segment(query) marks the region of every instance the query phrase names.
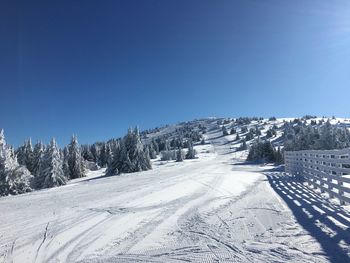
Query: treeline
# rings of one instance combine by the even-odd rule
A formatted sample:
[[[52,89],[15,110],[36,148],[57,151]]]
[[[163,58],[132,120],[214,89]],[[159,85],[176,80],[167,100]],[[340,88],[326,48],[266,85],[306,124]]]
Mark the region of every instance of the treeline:
[[[285,123],[284,126],[283,139],[284,137],[284,146],[285,150],[289,151],[308,150],[321,150],[340,149],[350,147],[350,134],[349,130],[345,127],[341,127],[337,125],[332,125],[328,119],[325,123],[321,121],[318,125],[314,122],[308,125],[303,122]]]
[[[73,136],[70,143],[61,150],[53,138],[48,145],[38,142],[33,146],[31,140],[28,140],[22,145],[15,150],[12,146],[6,144],[5,138],[3,130],[0,131],[0,196],[12,194],[13,195],[28,192],[34,190],[58,186],[66,184],[69,180],[78,178],[85,177],[87,170],[99,169],[101,167],[107,167],[105,176],[110,176],[117,175],[121,173],[130,173],[152,169],[151,160],[156,158],[160,154],[163,158],[172,151],[175,151],[175,157],[168,158],[174,160],[181,161],[186,158],[187,159],[195,158],[195,151],[193,148],[193,143],[202,140],[202,135],[205,131],[205,127],[200,125],[194,126],[189,124],[179,128],[170,134],[157,136],[146,143],[141,139],[141,135],[138,128],[130,129],[124,137],[116,139],[112,139],[106,142],[97,142],[91,145],[79,145],[77,137]],[[188,147],[188,150],[186,154],[181,150]],[[149,134],[148,131],[142,134]]]
[[[125,137],[121,139],[111,140],[106,143],[97,143],[88,148],[87,146],[81,147],[78,143],[77,137],[73,135],[70,144],[60,150],[54,138],[47,146],[40,142],[36,143],[33,148],[31,140],[25,141],[25,143],[16,150],[12,147],[6,144],[3,129],[0,133],[0,195],[18,194],[38,189],[48,188],[63,185],[69,180],[86,176],[86,167],[90,162],[97,163],[102,166],[109,166],[105,175],[115,175],[121,173],[140,171],[151,169],[149,150],[150,149],[142,143],[137,127],[135,130],[130,129]]]
[[[33,148],[31,140],[25,141],[25,143],[16,150],[12,147],[6,144],[3,129],[0,134],[0,195],[18,194],[38,189],[48,188],[66,184],[68,180],[85,176],[85,168],[84,161],[81,155],[81,150],[77,140],[76,136],[73,136],[71,142],[62,151],[58,146],[54,138],[47,146],[40,142],[36,143]]]
[[[278,164],[283,162],[283,156],[280,147],[277,148],[279,149],[275,149],[272,144],[269,140],[262,140],[258,138],[251,145],[249,149],[249,153],[246,161],[263,162],[276,163]]]
[[[279,163],[283,163],[283,155],[284,151],[315,150],[322,150],[341,149],[350,147],[350,133],[348,129],[339,125],[332,125],[328,119],[327,121],[321,120],[317,121],[315,120],[311,120],[309,125],[306,121],[316,117],[307,115],[301,119],[295,119],[289,122],[284,122],[281,139],[283,142],[283,150],[273,145],[269,139],[276,134],[276,129],[269,129],[264,139],[259,137],[250,145],[247,160],[257,162],[261,161]]]

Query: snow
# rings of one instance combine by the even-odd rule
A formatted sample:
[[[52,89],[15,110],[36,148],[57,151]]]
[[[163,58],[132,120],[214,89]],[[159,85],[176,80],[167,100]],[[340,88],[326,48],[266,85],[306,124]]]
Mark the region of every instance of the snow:
[[[38,191],[22,195],[0,198],[0,261],[10,262],[219,262],[346,262],[349,258],[349,236],[350,216],[348,211],[334,203],[329,203],[318,193],[278,171],[276,167],[244,164],[242,153],[232,154],[229,136],[223,137],[220,129],[216,127],[215,120],[205,137],[209,144],[195,146],[199,159],[186,160],[182,163],[154,161],[152,170],[136,173],[110,177],[104,177],[104,170],[90,172],[87,177],[73,180],[66,186]]]

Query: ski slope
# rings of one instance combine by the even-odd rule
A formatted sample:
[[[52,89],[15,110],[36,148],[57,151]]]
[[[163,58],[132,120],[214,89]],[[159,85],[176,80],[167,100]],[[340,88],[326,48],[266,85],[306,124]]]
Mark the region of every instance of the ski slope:
[[[209,144],[196,146],[199,158],[195,160],[187,160],[181,163],[154,161],[153,170],[137,173],[111,177],[103,177],[103,170],[91,172],[88,178],[76,180],[65,186],[0,199],[0,262],[183,262],[347,262],[349,258],[349,214],[338,205],[325,203],[320,195],[309,190],[300,183],[292,181],[272,167],[243,164],[239,156],[231,154],[230,144],[213,122],[206,136]],[[325,212],[327,207],[339,216],[332,219],[314,207],[320,205]],[[308,213],[303,214],[303,210],[299,205],[309,199],[304,205]],[[310,223],[318,213],[320,214],[317,224]],[[337,243],[333,242],[332,235],[337,235]]]

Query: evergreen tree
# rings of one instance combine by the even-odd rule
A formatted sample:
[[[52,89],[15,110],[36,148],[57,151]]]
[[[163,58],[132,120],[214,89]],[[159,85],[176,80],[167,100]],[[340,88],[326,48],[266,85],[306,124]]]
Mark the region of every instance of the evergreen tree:
[[[68,157],[69,177],[67,178],[71,179],[80,178],[85,176],[84,166],[84,162],[81,153],[80,147],[78,143],[77,136],[73,135],[70,143],[68,146]]]
[[[236,129],[235,128],[231,128],[230,134],[232,135],[236,133]]]
[[[275,153],[275,161],[277,164],[281,164],[284,163],[284,160],[282,152],[279,146],[277,150]]]
[[[64,175],[67,179],[70,179],[70,171],[68,159],[69,159],[69,153],[68,146],[66,146],[65,148],[64,146],[63,153],[63,157],[62,157],[63,159],[62,168]]]
[[[34,147],[33,154],[33,168],[32,173],[34,176],[35,177],[39,175],[42,168],[42,164],[44,152],[44,146],[42,142],[41,141],[37,143],[36,143]]]
[[[237,134],[235,140],[235,141],[239,141],[240,139],[240,137],[238,133]]]
[[[187,159],[195,159],[196,157],[196,153],[193,147],[193,144],[191,140],[189,140],[188,143],[188,149],[187,153],[185,157]]]
[[[17,154],[17,159],[19,164],[22,165],[26,166],[29,171],[33,174],[33,164],[34,160],[32,142],[31,144],[31,139],[27,140],[26,140],[22,146],[18,148],[16,152]]]
[[[241,132],[244,133],[248,132],[248,127],[247,126],[243,126],[241,129]]]
[[[92,145],[90,149],[90,150],[92,157],[92,161],[96,163],[98,163],[99,160],[100,150],[99,146],[96,143]]]
[[[157,157],[157,153],[155,149],[154,150],[154,145],[155,144],[151,143],[148,145],[149,154],[151,159],[156,159]]]
[[[26,144],[25,153],[26,151],[26,161],[25,165],[29,171],[33,174],[33,167],[34,157],[32,144],[31,139],[29,139]]]
[[[42,170],[40,174],[36,179],[36,188],[48,188],[63,185],[67,183],[67,179],[64,175],[62,167],[62,161],[59,149],[55,140],[53,138],[45,151],[43,159],[43,165]]]
[[[82,145],[81,147],[82,155],[84,159],[84,160],[92,162],[94,161],[94,158],[92,154],[90,148],[92,147],[89,145]]]
[[[111,163],[113,159],[113,153],[111,145],[108,142],[106,145],[106,155],[107,157],[106,162],[106,166],[108,167]]]
[[[266,134],[266,138],[271,138],[273,136],[272,129],[269,129]]]
[[[181,148],[182,147],[179,147],[176,153],[176,162],[182,162],[183,160],[183,152]]]
[[[158,155],[160,151],[159,148],[158,144],[156,140],[152,139],[151,143],[153,146],[154,151],[155,149],[156,155]]]
[[[106,176],[111,176],[118,175],[119,173],[119,169],[121,166],[123,161],[121,157],[122,155],[121,150],[121,146],[122,142],[118,143],[115,144],[112,151],[113,151],[112,158],[108,163],[108,165],[106,171]],[[126,152],[122,153],[125,154],[125,153]],[[110,148],[111,150],[111,147]]]
[[[105,167],[107,165],[108,159],[108,153],[109,155],[108,149],[108,145],[107,143],[103,143],[101,148],[99,161],[98,165],[101,167]]]
[[[249,153],[247,159],[247,161],[258,161],[271,162],[275,162],[276,160],[277,153],[273,147],[270,141],[262,141],[258,139],[253,142],[253,143],[250,148]]]
[[[255,126],[255,135],[257,136],[261,136],[261,132],[258,126]]]
[[[31,191],[32,179],[33,177],[25,166],[21,166],[18,162],[12,148],[7,146],[6,143],[3,130],[0,130],[0,196],[4,195],[13,194],[11,195],[19,194]]]
[[[254,139],[254,135],[252,131],[250,131],[246,134],[245,139],[247,141]]]
[[[226,127],[224,126],[222,126],[222,128],[223,136],[227,136],[229,134]]]
[[[142,171],[151,169],[151,163],[148,148],[143,145],[139,132],[138,128],[133,129],[135,130],[129,129],[127,134],[120,142],[120,149],[114,153],[113,160],[106,170],[106,175],[110,176],[115,175],[121,173],[128,173]]]

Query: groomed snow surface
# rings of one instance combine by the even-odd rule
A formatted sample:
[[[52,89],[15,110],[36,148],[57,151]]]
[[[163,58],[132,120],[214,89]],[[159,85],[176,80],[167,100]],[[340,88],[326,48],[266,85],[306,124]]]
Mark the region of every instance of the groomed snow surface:
[[[111,177],[103,177],[103,170],[91,172],[87,178],[74,181],[65,186],[16,196],[0,198],[0,262],[205,262],[350,262],[350,235],[349,231],[350,215],[346,208],[328,200],[318,192],[310,189],[296,179],[284,174],[274,167],[244,164],[240,158],[245,155],[232,154],[227,138],[221,136],[222,132],[214,126],[206,133],[208,144],[196,147],[199,158],[195,160],[187,160],[181,163],[155,161],[150,171]]]

